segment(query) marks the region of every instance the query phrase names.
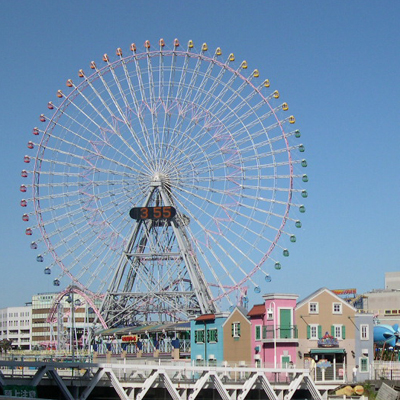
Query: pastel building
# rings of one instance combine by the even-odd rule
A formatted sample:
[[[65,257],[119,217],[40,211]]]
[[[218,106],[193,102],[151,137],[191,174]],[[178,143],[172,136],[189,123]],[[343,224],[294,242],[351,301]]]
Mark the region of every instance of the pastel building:
[[[196,365],[218,365],[241,366],[250,365],[252,361],[251,356],[251,323],[247,315],[247,310],[238,306],[231,313],[207,314],[202,315],[191,321],[191,356],[192,362]]]
[[[191,321],[191,360],[197,365],[219,365],[222,363],[224,354],[223,347],[223,324],[229,314],[223,313],[218,314],[204,314]]]
[[[373,334],[374,324],[373,315],[366,313],[357,313],[354,318],[355,327],[356,329],[355,333],[356,337],[354,351],[351,351],[351,356],[354,360],[355,364],[358,365],[356,376],[356,381],[364,381],[372,378],[372,366],[374,359],[374,339]]]
[[[351,380],[354,366],[358,365],[362,352],[368,348],[367,355],[369,358],[372,351],[368,340],[359,346],[357,357],[355,353],[356,342],[360,340],[360,327],[370,339],[370,327],[366,331],[364,319],[356,319],[357,311],[353,306],[326,288],[321,288],[298,303],[295,310],[299,336],[299,355],[304,362],[304,366],[308,366],[315,380],[329,380],[338,381]]]
[[[251,336],[252,334],[251,323],[247,315],[247,310],[242,307],[236,307],[226,319],[222,326],[223,328],[223,359],[229,366],[240,366],[249,365],[252,363],[251,350]]]
[[[252,329],[251,336],[251,359],[254,364],[269,368],[284,368],[292,365],[295,366],[297,359],[298,333],[295,318],[295,308],[298,295],[294,294],[288,294],[272,293],[263,296],[264,304],[255,305],[248,313],[250,320]]]

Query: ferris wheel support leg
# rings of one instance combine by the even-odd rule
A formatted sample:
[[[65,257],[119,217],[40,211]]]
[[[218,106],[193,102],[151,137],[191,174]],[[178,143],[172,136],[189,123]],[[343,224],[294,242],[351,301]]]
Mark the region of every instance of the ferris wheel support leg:
[[[140,227],[141,222],[136,222],[135,227],[124,250],[124,251],[120,258],[112,280],[102,302],[100,308],[100,312],[103,316],[107,324],[110,318],[110,311],[112,306],[114,294],[118,291],[128,264],[129,264],[129,260],[127,254],[131,253],[132,250],[137,238]],[[143,205],[144,207],[148,205],[154,191],[154,188],[148,195]],[[134,279],[134,277],[130,280],[132,281],[130,286],[132,287]],[[97,323],[97,317],[94,323]],[[125,286],[125,291],[127,289]]]
[[[192,283],[194,287],[194,291],[198,301],[200,309],[202,313],[215,313],[217,310],[216,306],[212,301],[212,295],[209,289],[204,276],[201,270],[196,258],[192,253],[189,239],[183,224],[178,222],[179,218],[177,215],[172,221],[172,225],[175,236],[177,239],[179,247]],[[163,184],[160,181],[159,185],[159,189],[164,205],[171,206],[173,205],[170,197],[165,189]]]

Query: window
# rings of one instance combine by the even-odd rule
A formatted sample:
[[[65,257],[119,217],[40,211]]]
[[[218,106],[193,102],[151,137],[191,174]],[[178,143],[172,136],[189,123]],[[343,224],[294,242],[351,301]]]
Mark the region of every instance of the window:
[[[333,315],[334,314],[342,314],[342,304],[340,303],[333,303],[332,308]]]
[[[361,357],[360,360],[360,364],[359,362],[360,368],[360,372],[369,372],[369,358],[367,357]]]
[[[343,325],[332,325],[331,330],[331,335],[339,340],[344,339],[345,339],[345,326]]]
[[[204,343],[205,335],[204,330],[195,330],[195,343]]]
[[[309,305],[309,313],[312,314],[318,314],[319,310],[319,303],[317,302],[310,302]]]
[[[236,323],[232,323],[232,337],[237,338],[241,337],[240,336],[240,322],[234,322]]]
[[[261,325],[256,325],[255,328],[255,340],[257,341],[261,340]]]
[[[365,324],[361,324],[360,327],[360,339],[363,340],[369,340],[369,325]]]
[[[214,342],[214,343],[218,342],[218,332],[216,328],[212,328],[214,329],[209,329],[207,332],[207,342]]]
[[[318,340],[321,336],[322,331],[322,327],[320,325],[316,324],[309,324],[307,328],[307,338],[310,340]]]

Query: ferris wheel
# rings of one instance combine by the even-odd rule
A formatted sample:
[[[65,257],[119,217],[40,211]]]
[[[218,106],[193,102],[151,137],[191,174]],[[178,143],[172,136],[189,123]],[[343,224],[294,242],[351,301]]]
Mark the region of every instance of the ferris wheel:
[[[87,70],[78,70],[77,79],[66,81],[66,90],[57,90],[56,101],[48,103],[48,111],[42,115],[27,147],[33,151],[24,157],[26,166],[21,175],[32,180],[30,184],[21,185],[20,190],[28,196],[21,201],[21,207],[31,207],[21,217],[28,223],[25,234],[32,237],[31,248],[35,250],[37,262],[45,263],[44,274],[51,275],[55,286],[72,284],[101,301],[100,312],[109,327],[139,320],[166,319],[177,320],[201,313],[211,313],[231,307],[246,299],[247,290],[261,291],[261,278],[271,281],[270,270],[281,268],[280,258],[290,255],[286,243],[296,242],[295,230],[301,227],[300,214],[306,212],[301,200],[308,195],[301,185],[308,181],[299,130],[292,129],[296,119],[288,113],[288,104],[279,100],[279,92],[271,89],[269,79],[262,80],[257,69],[251,70],[246,61],[237,62],[233,53],[224,55],[220,47],[211,52],[205,42],[197,52],[191,40],[184,50],[176,38],[169,48],[162,38],[153,48],[147,40],[141,50],[132,44],[126,54],[118,47],[114,61],[106,53],[99,63],[92,61]]]

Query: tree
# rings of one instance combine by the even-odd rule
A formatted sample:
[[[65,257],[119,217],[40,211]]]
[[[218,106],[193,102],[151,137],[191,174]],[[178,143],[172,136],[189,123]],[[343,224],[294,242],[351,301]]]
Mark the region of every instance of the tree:
[[[3,351],[6,355],[8,353],[6,352],[12,349],[12,341],[8,339],[2,339],[0,342],[0,347],[2,353]]]

